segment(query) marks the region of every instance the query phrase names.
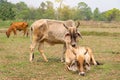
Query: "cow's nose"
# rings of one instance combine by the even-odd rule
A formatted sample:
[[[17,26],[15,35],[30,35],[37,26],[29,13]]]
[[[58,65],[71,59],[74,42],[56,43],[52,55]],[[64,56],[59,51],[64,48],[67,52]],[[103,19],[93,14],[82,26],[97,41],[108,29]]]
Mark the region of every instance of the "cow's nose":
[[[74,43],[72,43],[72,47],[75,47],[77,45]]]
[[[85,72],[80,72],[79,75],[84,76],[85,76]]]
[[[74,47],[75,47],[75,43],[74,45],[71,46]]]

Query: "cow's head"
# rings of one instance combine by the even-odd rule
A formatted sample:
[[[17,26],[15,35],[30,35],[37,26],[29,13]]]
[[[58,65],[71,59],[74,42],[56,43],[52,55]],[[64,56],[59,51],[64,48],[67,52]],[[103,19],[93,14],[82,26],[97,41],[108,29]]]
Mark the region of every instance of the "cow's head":
[[[6,32],[6,35],[9,39],[10,34],[11,33]]]
[[[75,55],[76,55],[76,59],[71,62],[70,69],[73,71],[77,70],[78,72],[79,70],[79,75],[84,76],[85,74],[86,69],[87,71],[90,70],[90,65],[89,61],[85,60],[87,59],[90,60],[90,57],[88,55],[88,49],[84,50],[86,49],[80,49],[79,47],[75,48],[73,46],[72,50]],[[73,61],[74,61],[74,62],[73,63]],[[77,68],[76,69],[76,67],[77,67]]]
[[[65,39],[66,37],[69,41],[72,47],[76,47],[77,42],[79,37],[82,38],[82,37],[79,31],[78,32],[78,28],[80,24],[79,22],[77,26],[70,26],[72,27],[67,26],[64,24],[63,24],[66,29],[68,30],[66,34],[65,35]]]

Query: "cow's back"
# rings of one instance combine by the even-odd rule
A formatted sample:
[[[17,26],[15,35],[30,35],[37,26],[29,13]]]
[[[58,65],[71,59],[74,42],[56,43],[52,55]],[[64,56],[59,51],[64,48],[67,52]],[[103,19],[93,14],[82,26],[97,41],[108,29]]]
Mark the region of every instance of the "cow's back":
[[[64,42],[65,34],[67,31],[68,30],[64,27],[63,23],[64,24],[68,26],[73,26],[74,24],[74,22],[72,20],[64,21],[51,20],[47,20],[48,28],[48,36],[49,34],[48,38],[49,40],[53,39],[54,42],[56,39],[56,44],[58,40],[58,43],[64,43],[65,41]]]
[[[28,27],[28,23],[26,22],[15,22],[11,24],[11,26],[17,29],[22,29],[20,30],[27,28]]]
[[[65,43],[64,39],[65,35],[65,34],[67,31],[67,30],[64,26],[63,24],[66,24],[68,26],[73,26],[74,25],[74,21],[71,20],[65,21],[52,20],[48,19],[41,19],[36,21],[31,25],[31,29],[32,28],[34,32],[33,31],[34,35],[41,34],[41,33],[46,36],[44,36],[44,41],[45,41],[51,44],[58,44]]]

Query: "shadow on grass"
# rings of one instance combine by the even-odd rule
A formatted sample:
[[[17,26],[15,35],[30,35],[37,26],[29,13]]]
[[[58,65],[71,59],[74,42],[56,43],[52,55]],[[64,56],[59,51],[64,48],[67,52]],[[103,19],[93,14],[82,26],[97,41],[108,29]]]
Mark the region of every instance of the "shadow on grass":
[[[50,61],[52,63],[53,62],[57,62],[57,63],[61,62],[60,58],[47,58],[49,63]],[[37,62],[45,62],[44,59],[39,58],[38,60],[37,58]]]

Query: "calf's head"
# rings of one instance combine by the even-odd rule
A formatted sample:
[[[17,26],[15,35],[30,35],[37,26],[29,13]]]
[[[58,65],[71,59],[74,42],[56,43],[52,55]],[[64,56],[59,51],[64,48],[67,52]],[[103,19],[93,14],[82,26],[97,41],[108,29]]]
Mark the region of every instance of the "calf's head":
[[[80,24],[79,22],[77,26],[73,26],[69,27],[64,24],[63,24],[66,29],[68,30],[66,34],[65,33],[65,38],[67,38],[67,40],[71,45],[72,47],[76,47],[79,36],[81,39],[82,37],[79,31],[78,32],[78,28]]]

